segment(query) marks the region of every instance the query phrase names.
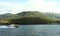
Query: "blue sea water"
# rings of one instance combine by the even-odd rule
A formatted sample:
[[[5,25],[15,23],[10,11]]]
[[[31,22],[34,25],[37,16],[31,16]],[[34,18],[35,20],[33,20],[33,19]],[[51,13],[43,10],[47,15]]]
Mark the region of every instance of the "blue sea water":
[[[19,25],[19,27],[15,28],[0,28],[0,36],[60,36],[60,25]]]

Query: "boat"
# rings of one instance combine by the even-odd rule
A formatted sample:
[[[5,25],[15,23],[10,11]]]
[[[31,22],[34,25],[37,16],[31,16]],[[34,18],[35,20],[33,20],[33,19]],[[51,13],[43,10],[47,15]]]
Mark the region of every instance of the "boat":
[[[12,24],[8,26],[11,28],[17,28],[19,26],[15,24]]]

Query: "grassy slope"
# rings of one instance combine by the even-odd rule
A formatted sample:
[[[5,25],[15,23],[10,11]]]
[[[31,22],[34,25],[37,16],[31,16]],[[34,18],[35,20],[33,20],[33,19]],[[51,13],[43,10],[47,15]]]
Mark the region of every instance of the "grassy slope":
[[[52,22],[55,22],[55,18],[52,18],[44,14],[37,11],[27,11],[27,12],[22,12],[22,13],[15,14],[17,15],[16,17],[20,17],[16,19],[12,19],[15,24],[17,22],[17,23],[21,23],[22,22],[22,23],[25,23],[25,20],[27,24],[29,20],[29,23],[36,22],[36,23],[39,23],[42,22],[42,23],[45,23],[46,22],[46,23],[52,23]],[[34,21],[34,20],[36,20]],[[22,19],[22,20],[21,19]],[[23,19],[24,19],[24,20]],[[23,21],[22,21],[23,20]],[[35,23],[34,23],[35,24]]]
[[[55,23],[56,22],[56,18],[53,18],[46,15],[37,11],[26,11],[16,14],[14,14],[10,16],[5,18],[0,18],[3,20],[9,21],[7,22],[10,23],[20,23],[18,24],[23,23],[21,24],[25,23],[31,24],[35,23],[33,24],[37,23],[35,24],[40,23],[38,24],[42,23],[40,24],[47,23]],[[3,21],[3,23],[4,23],[4,22]]]

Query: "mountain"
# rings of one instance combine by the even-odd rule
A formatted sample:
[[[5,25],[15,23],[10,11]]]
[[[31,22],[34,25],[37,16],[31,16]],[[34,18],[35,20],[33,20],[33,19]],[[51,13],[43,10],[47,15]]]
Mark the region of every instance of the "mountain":
[[[60,14],[50,13],[44,13],[37,11],[23,11],[23,12],[15,14],[5,13],[7,14],[0,15],[0,24],[51,24],[55,23],[53,24],[60,23],[60,20],[56,18],[60,16],[57,16]],[[52,15],[53,15],[53,16],[52,17]]]
[[[11,19],[12,24],[13,23],[18,24],[44,24],[51,23],[55,23],[55,18],[52,18],[44,14],[37,11],[26,11],[16,14],[16,16],[14,16],[19,18]]]
[[[60,13],[44,13],[44,14],[49,16],[50,17],[57,18],[55,19],[60,19]]]
[[[0,20],[5,20],[6,18],[6,20],[14,15],[15,14],[7,13],[5,14],[0,14]]]
[[[14,14],[8,13],[4,14],[0,14],[0,18],[3,18],[12,16]]]

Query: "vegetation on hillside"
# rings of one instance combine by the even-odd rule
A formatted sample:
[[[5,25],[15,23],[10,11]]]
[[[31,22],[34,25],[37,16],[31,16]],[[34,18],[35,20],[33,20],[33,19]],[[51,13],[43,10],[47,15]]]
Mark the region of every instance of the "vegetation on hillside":
[[[56,20],[58,19],[54,17],[50,17],[50,16],[40,12],[36,11],[23,11],[23,12],[16,14],[11,14],[10,16],[10,13],[7,17],[6,13],[4,16],[0,17],[0,23],[3,24],[53,24],[60,23],[60,20]],[[2,18],[3,17],[5,18]]]
[[[50,16],[48,17],[53,17],[57,19],[60,19],[60,13],[45,13],[43,14]]]

